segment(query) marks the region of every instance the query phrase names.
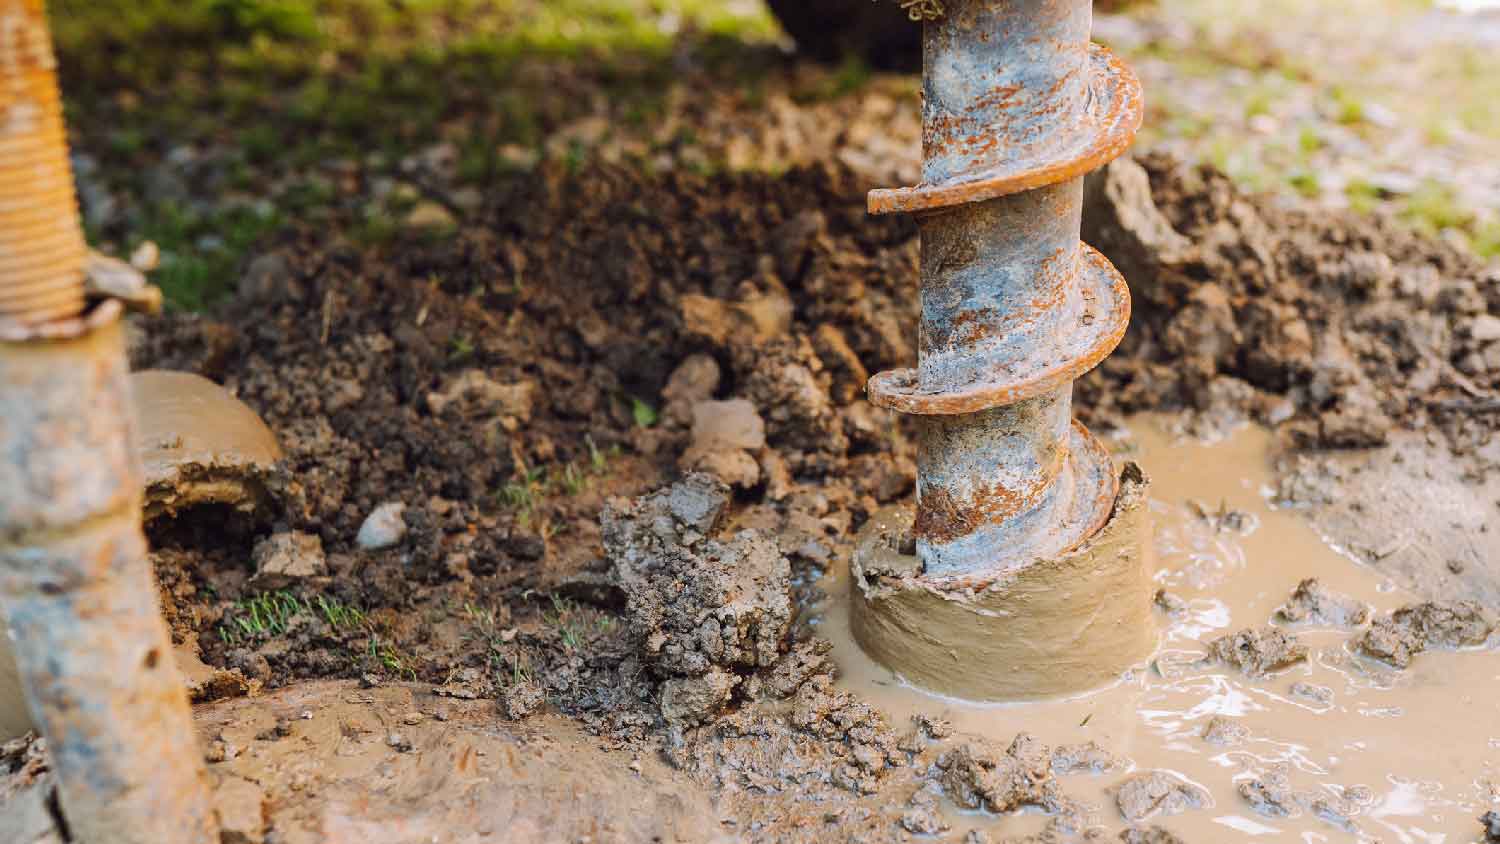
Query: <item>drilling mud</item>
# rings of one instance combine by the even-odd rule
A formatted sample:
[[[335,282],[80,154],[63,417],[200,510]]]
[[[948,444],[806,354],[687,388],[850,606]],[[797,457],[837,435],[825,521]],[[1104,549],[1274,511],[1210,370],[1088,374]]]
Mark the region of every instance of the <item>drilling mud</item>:
[[[1134,664],[1143,661],[1157,645],[1157,629],[1151,614],[1150,563],[1146,548],[1150,530],[1145,504],[1148,486],[1138,464],[1127,465],[1108,522],[1080,548],[997,574],[938,577],[923,573],[919,559],[903,550],[911,543],[912,511],[893,507],[876,513],[861,531],[850,559],[850,629],[865,653],[907,681],[927,690],[971,700],[1020,701],[1086,691],[1111,683]]]
[[[845,576],[836,566],[823,586],[831,598],[815,628],[835,644],[831,655],[841,668],[839,685],[870,701],[894,723],[915,716],[944,718],[955,730],[1007,743],[1021,731],[1048,745],[1093,747],[1085,761],[1053,766],[1069,796],[1096,807],[1104,822],[1127,820],[1161,825],[1186,841],[1468,841],[1475,836],[1475,818],[1500,801],[1500,658],[1481,609],[1473,621],[1484,634],[1421,653],[1402,671],[1364,647],[1372,628],[1432,609],[1386,576],[1325,541],[1297,511],[1276,507],[1269,438],[1258,428],[1241,428],[1214,445],[1174,437],[1162,431],[1165,419],[1137,418],[1114,444],[1120,455],[1153,467],[1152,499],[1158,620],[1165,637],[1153,660],[1102,692],[1030,704],[982,705],[928,695],[871,661],[850,635]],[[997,817],[949,812],[952,827],[991,827],[996,837],[1041,831],[1050,821],[1040,816]]]

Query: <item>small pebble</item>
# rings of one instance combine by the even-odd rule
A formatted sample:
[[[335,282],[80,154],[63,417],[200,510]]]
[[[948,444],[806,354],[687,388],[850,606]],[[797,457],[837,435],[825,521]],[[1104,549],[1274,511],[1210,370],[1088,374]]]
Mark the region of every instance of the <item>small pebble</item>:
[[[359,547],[368,550],[380,550],[394,546],[400,542],[405,535],[407,527],[403,517],[405,506],[401,501],[383,503],[375,509],[365,520],[358,531],[356,541]]]

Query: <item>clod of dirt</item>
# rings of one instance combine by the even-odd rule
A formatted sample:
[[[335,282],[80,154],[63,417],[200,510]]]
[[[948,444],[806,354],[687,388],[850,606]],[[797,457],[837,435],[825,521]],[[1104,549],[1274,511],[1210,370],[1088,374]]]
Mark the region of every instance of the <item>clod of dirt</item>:
[[[660,712],[669,723],[695,723],[722,709],[728,702],[740,678],[731,672],[719,667],[710,667],[705,674],[698,676],[670,678],[662,682],[660,689]]]
[[[1479,820],[1485,834],[1485,844],[1500,844],[1500,812],[1490,811],[1484,814]]]
[[[310,578],[327,574],[327,564],[321,540],[318,536],[298,531],[279,531],[258,541],[251,552],[256,571],[250,582],[258,589],[280,589]]]
[[[202,505],[222,505],[261,521],[275,513],[286,488],[285,476],[277,464],[283,454],[272,432],[253,410],[216,383],[192,373],[149,370],[131,375],[138,452],[143,463],[145,484],[144,519],[148,523],[162,516],[171,516]]]
[[[1036,807],[1050,813],[1061,812],[1068,805],[1053,774],[1053,759],[1049,749],[1024,732],[1002,753],[993,745],[981,742],[964,743],[942,754],[937,761],[938,781],[950,799],[961,808],[985,810],[996,813],[1008,813],[1024,806]]]
[[[792,302],[784,295],[776,294],[755,296],[740,302],[729,302],[695,294],[690,294],[682,297],[679,303],[684,326],[689,333],[698,335],[717,345],[724,345],[731,340],[761,345],[781,337],[790,330],[793,311]]]
[[[662,688],[663,715],[673,721],[690,723],[705,718],[727,702],[727,690],[740,680],[735,674],[774,667],[781,655],[791,619],[790,564],[774,541],[751,529],[724,540],[712,537],[729,502],[729,490],[719,479],[695,472],[673,486],[626,503],[611,502],[600,516],[604,546],[613,564],[613,576],[626,596],[628,625],[645,661],[657,675],[671,684]]]
[[[740,488],[751,488],[759,482],[761,475],[760,467],[753,455],[766,445],[764,424],[753,404],[743,399],[732,399],[727,401],[701,401],[692,406],[692,441],[677,463],[685,471],[700,470],[716,476],[729,485]]]
[[[259,785],[246,779],[232,775],[223,775],[213,787],[214,806],[219,815],[220,827],[220,844],[260,844],[264,842],[267,830],[266,818],[267,812],[265,792]]]
[[[1172,815],[1209,806],[1213,803],[1207,792],[1195,785],[1163,771],[1155,770],[1139,774],[1125,780],[1116,786],[1116,803],[1123,817],[1134,824],[1159,814]]]
[[[1291,623],[1309,622],[1347,628],[1359,627],[1370,620],[1370,608],[1362,602],[1325,588],[1315,577],[1301,581],[1287,603],[1280,607],[1276,613],[1278,619]]]
[[[1308,649],[1297,641],[1296,637],[1274,627],[1246,628],[1248,629],[1216,639],[1209,644],[1209,658],[1231,666],[1250,676],[1264,676],[1307,659]]]
[[[1331,688],[1303,681],[1293,682],[1289,689],[1291,695],[1307,702],[1326,706],[1332,702],[1335,693]]]
[[[513,683],[503,690],[500,697],[500,708],[505,717],[510,720],[521,720],[538,711],[545,704],[545,695],[541,686],[533,680],[525,679]]]
[[[467,369],[445,379],[439,389],[426,395],[427,408],[436,416],[450,416],[463,418],[492,420],[507,432],[512,432],[531,420],[537,385],[534,381],[524,380],[514,383],[499,383],[478,369]]]
[[[1119,840],[1125,844],[1185,844],[1179,837],[1167,830],[1158,826],[1152,826],[1146,829],[1129,828],[1121,832]]]
[[[917,835],[936,835],[947,831],[950,827],[939,813],[941,789],[936,783],[928,782],[914,792],[908,801],[911,807],[902,814],[898,822],[903,829]]]
[[[1431,647],[1455,648],[1482,645],[1494,630],[1494,625],[1478,603],[1471,601],[1425,602],[1401,608],[1388,617],[1380,618],[1359,640],[1359,647],[1367,654],[1399,668],[1409,667],[1414,656]]]
[[[1058,776],[1085,774],[1099,775],[1113,770],[1119,766],[1119,759],[1093,741],[1085,743],[1059,746],[1053,751],[1051,764],[1053,773]]]
[[[404,538],[408,527],[404,518],[405,504],[398,501],[384,503],[375,508],[360,525],[356,538],[356,544],[361,548],[368,550],[379,550],[395,546]]]
[[[1159,588],[1154,595],[1153,601],[1156,607],[1170,616],[1174,617],[1185,613],[1189,608],[1188,602],[1179,596],[1169,592],[1164,588]]]
[[[173,651],[176,665],[187,687],[190,701],[198,703],[243,696],[251,693],[259,688],[259,684],[250,680],[239,670],[216,668],[205,664],[199,656],[195,636],[188,642],[174,647]]]
[[[680,426],[693,425],[693,408],[701,402],[711,399],[718,389],[721,379],[721,370],[717,361],[710,355],[700,353],[688,356],[673,370],[661,392],[663,403],[662,417],[669,423]]]
[[[1236,746],[1242,744],[1248,739],[1250,732],[1246,726],[1235,720],[1221,716],[1213,716],[1203,730],[1202,737],[1205,742],[1220,746]]]
[[[1284,765],[1275,765],[1256,779],[1239,783],[1238,791],[1254,811],[1268,817],[1290,817],[1301,813],[1301,799],[1291,786],[1288,771]]]

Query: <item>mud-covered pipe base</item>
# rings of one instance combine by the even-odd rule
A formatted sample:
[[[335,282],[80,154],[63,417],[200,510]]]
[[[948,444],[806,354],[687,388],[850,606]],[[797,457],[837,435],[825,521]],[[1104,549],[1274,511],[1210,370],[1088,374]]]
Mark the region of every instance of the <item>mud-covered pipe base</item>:
[[[0,599],[31,718],[45,738],[71,840],[91,844],[208,844],[219,840],[201,752],[196,741],[185,689],[175,666],[140,525],[141,475],[131,436],[129,385],[118,304],[106,303],[83,319],[54,323],[28,337],[0,340]]]
[[[934,693],[976,701],[1024,701],[1075,694],[1106,686],[1151,657],[1159,639],[1151,608],[1150,523],[1146,503],[1148,479],[1133,462],[1124,467],[1113,513],[1101,530],[1079,549],[999,575],[937,579],[924,576],[910,540],[912,511],[894,507],[875,515],[860,533],[851,562],[851,626],[854,637],[868,655],[910,683]]]

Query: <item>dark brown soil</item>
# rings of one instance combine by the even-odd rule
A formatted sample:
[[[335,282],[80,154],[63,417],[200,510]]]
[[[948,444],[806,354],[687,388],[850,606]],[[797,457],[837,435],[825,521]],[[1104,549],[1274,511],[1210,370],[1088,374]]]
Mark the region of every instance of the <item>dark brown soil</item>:
[[[323,232],[291,232],[257,259],[236,297],[213,317],[170,315],[146,321],[135,365],[194,370],[231,387],[270,423],[301,486],[276,526],[319,536],[328,571],[286,587],[299,603],[277,625],[247,629],[255,532],[240,536],[158,525],[156,562],[176,637],[199,643],[205,661],[274,688],[310,678],[416,679],[458,699],[496,698],[514,718],[545,707],[579,720],[611,746],[646,742],[719,794],[730,794],[728,822],[757,840],[824,840],[828,823],[867,840],[892,840],[936,825],[929,797],[968,776],[996,806],[1041,805],[1065,828],[1082,824],[1046,774],[1043,792],[1011,795],[995,777],[1045,751],[939,756],[921,731],[906,740],[867,706],[833,690],[804,624],[767,646],[758,627],[748,656],[691,664],[654,657],[638,588],[612,577],[598,520],[605,502],[653,491],[674,479],[695,435],[694,405],[706,399],[747,399],[763,423],[765,437],[695,448],[691,465],[720,473],[735,489],[725,530],[755,529],[768,545],[737,548],[787,562],[793,609],[807,605],[815,578],[878,507],[910,494],[912,449],[898,420],[861,400],[867,374],[914,361],[916,242],[910,221],[864,214],[864,185],[844,171],[822,167],[785,173],[650,177],[619,169],[547,170],[498,190],[490,218],[446,240],[412,239],[380,252],[362,252]],[[1500,405],[1500,323],[1485,312],[1500,307],[1500,278],[1462,253],[1375,219],[1291,209],[1242,196],[1219,174],[1155,158],[1144,163],[1161,217],[1140,190],[1095,191],[1087,232],[1128,273],[1136,317],[1123,348],[1078,385],[1078,414],[1100,426],[1140,410],[1186,409],[1207,429],[1250,418],[1276,427],[1292,450],[1380,447],[1395,430],[1431,431],[1478,472],[1495,416],[1471,411]],[[404,502],[405,536],[380,551],[355,542],[366,516],[386,502]],[[686,716],[673,718],[666,681],[694,682]],[[691,634],[668,614],[661,643]],[[728,716],[689,727],[727,701]],[[694,553],[721,553],[716,540]]]

